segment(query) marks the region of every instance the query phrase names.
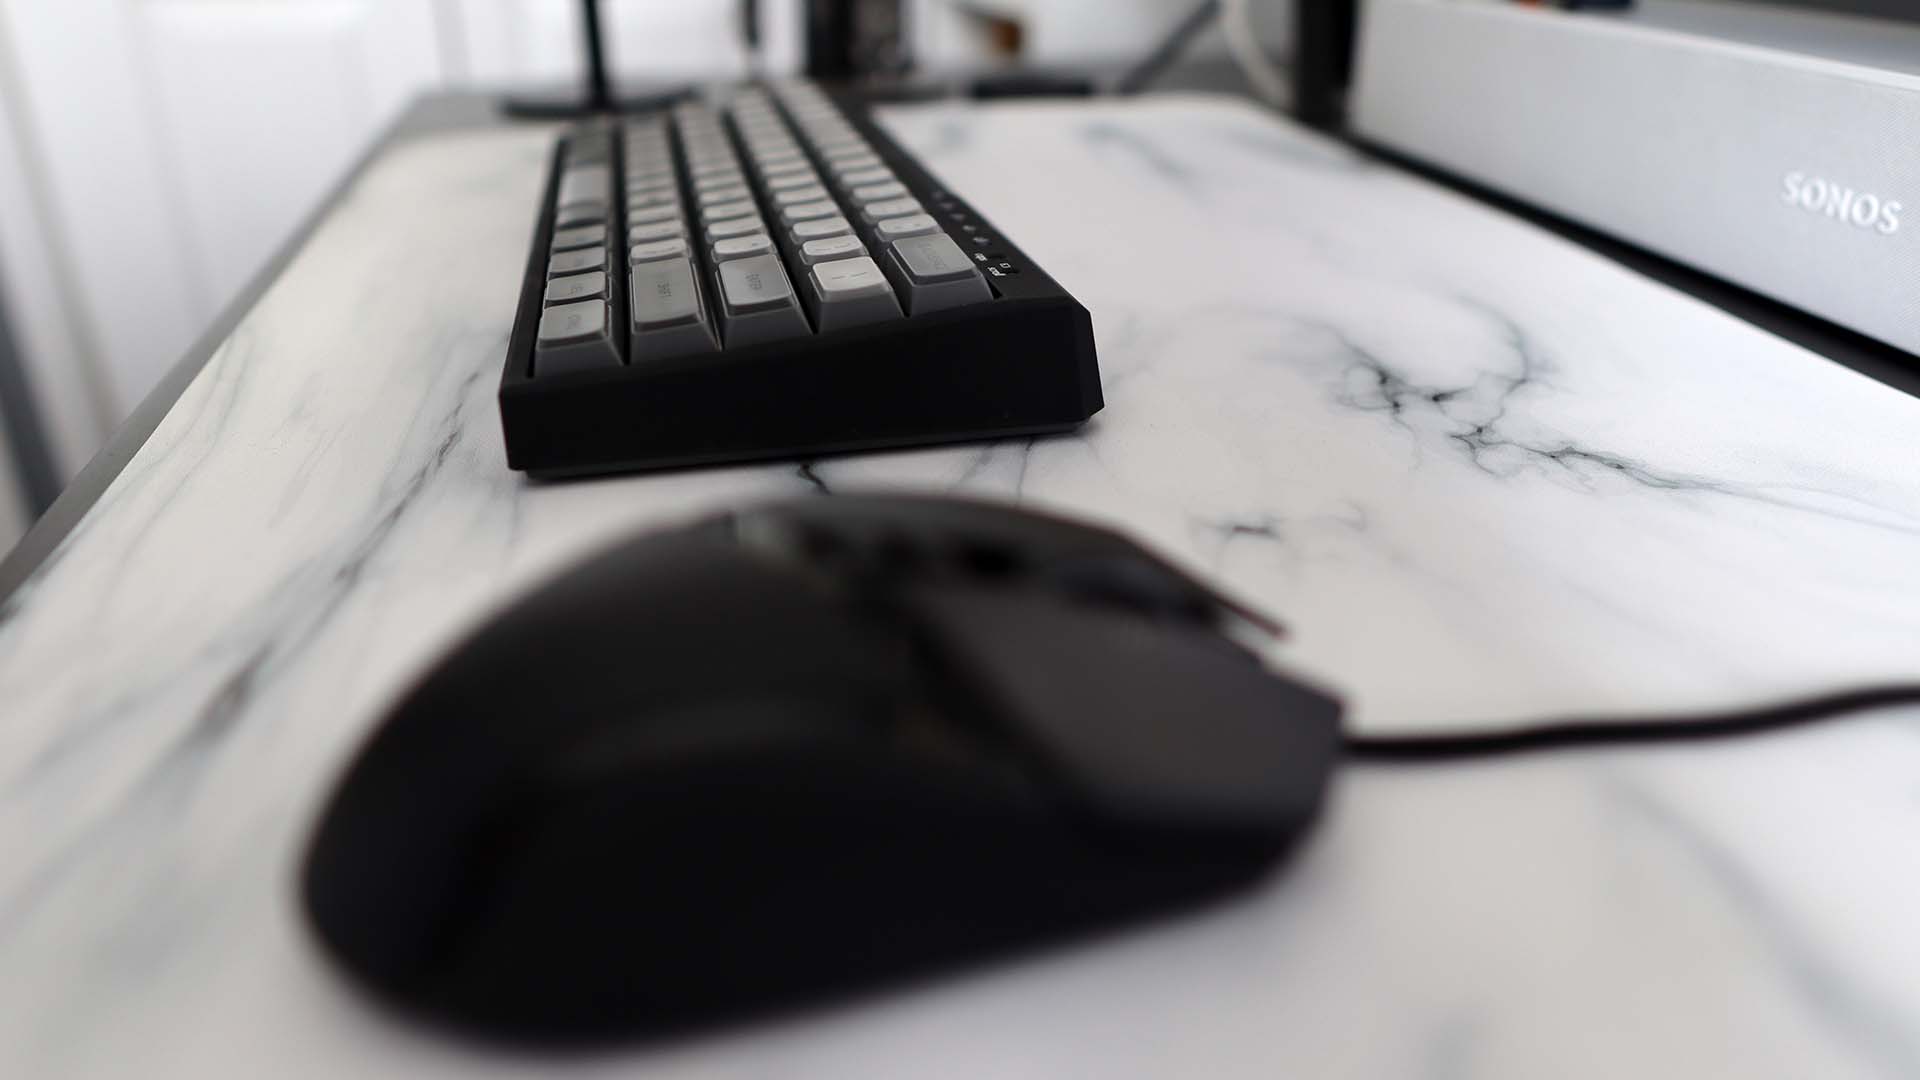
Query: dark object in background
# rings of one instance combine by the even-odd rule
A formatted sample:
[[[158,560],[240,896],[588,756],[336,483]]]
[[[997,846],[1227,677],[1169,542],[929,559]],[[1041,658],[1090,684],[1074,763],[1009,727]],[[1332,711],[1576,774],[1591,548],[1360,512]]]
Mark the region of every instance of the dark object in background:
[[[580,0],[581,42],[584,85],[581,97],[510,96],[501,101],[501,109],[507,116],[531,119],[555,119],[580,117],[609,112],[663,107],[691,95],[691,87],[678,86],[634,99],[616,98],[611,87],[598,0]],[[754,13],[748,10],[742,18],[752,18]]]
[[[1270,672],[1223,630],[1264,624],[1116,533],[990,504],[930,498],[841,496],[768,504],[628,541],[588,559],[521,598],[444,657],[383,720],[328,802],[302,872],[303,902],[320,941],[349,974],[386,1000],[422,1017],[495,1039],[561,1046],[669,1034],[868,989],[1180,908],[1259,880],[1314,819],[1339,748],[1338,702]]]
[[[1345,95],[1351,80],[1355,42],[1356,0],[1296,0],[1293,64],[1293,115],[1305,124],[1324,129],[1334,129],[1343,125]]]
[[[1016,71],[996,75],[982,76],[972,80],[968,87],[969,96],[983,100],[1013,98],[1050,97],[1084,97],[1093,95],[1096,89],[1092,78],[1077,75]]]
[[[1115,83],[1114,92],[1123,95],[1137,94],[1150,86],[1166,69],[1179,60],[1195,38],[1215,23],[1220,13],[1219,0],[1200,0],[1145,57],[1126,72]]]
[[[912,65],[901,0],[806,0],[806,75],[816,79],[838,83],[899,75]]]

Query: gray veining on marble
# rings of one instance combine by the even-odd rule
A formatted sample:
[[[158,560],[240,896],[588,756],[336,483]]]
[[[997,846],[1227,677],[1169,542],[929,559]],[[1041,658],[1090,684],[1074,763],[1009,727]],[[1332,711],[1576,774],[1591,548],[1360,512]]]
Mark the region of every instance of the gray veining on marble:
[[[1285,660],[1349,693],[1368,732],[1421,732],[1578,712],[1718,706],[1910,672],[1920,637],[1920,474],[1912,469],[1920,405],[1519,224],[1222,99],[1172,98],[1090,106],[923,107],[890,112],[892,128],[1094,311],[1109,409],[1075,437],[575,484],[531,486],[503,469],[493,396],[549,135],[508,129],[414,138],[375,163],[191,386],[166,421],[33,582],[0,611],[0,1075],[552,1075],[552,1063],[495,1059],[410,1032],[364,1007],[318,963],[293,914],[291,874],[317,799],[381,706],[443,644],[508,594],[624,531],[757,496],[904,485],[1016,497],[1125,523],[1290,623]],[[1253,897],[1165,927],[828,1015],[644,1055],[573,1063],[566,1072],[679,1076],[1904,1076],[1920,1066],[1920,714],[1909,709],[1744,742],[1349,772],[1299,864]]]

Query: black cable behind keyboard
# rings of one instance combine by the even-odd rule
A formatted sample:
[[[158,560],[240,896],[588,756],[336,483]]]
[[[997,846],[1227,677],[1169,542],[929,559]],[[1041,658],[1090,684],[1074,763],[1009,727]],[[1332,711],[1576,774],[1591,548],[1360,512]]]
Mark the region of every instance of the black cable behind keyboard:
[[[842,109],[809,83],[742,87],[719,109],[704,103],[577,124],[559,142],[529,261],[499,394],[509,465],[542,476],[786,457],[1071,430],[1103,406],[1087,310],[977,214],[933,180],[858,109]]]

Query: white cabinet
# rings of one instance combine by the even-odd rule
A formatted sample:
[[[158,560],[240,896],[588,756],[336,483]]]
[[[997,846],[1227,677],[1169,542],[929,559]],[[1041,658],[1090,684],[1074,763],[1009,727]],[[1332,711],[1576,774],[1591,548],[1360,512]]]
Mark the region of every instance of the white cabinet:
[[[41,177],[33,210],[51,235],[67,300],[84,324],[79,362],[97,365],[112,419],[124,414],[181,354],[351,161],[358,147],[417,89],[443,77],[435,0],[1,0],[11,69],[9,109],[20,119],[21,148]],[[40,273],[38,267],[8,267],[10,274]]]
[[[359,152],[415,93],[441,85],[562,85],[580,78],[577,0],[0,0],[0,296],[12,302],[17,334],[34,354],[43,413],[65,447],[62,464],[70,472],[184,352],[349,167]],[[749,68],[737,33],[737,0],[603,0],[609,48],[616,73],[631,79],[733,76]],[[764,58],[772,72],[795,71],[800,54],[799,0],[762,0]]]

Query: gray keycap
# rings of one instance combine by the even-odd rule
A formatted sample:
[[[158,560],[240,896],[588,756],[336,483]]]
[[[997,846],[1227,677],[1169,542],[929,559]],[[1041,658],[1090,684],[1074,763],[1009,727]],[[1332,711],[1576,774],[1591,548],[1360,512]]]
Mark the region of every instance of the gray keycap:
[[[628,245],[636,245],[685,235],[686,228],[684,222],[675,218],[670,220],[632,226],[628,231]]]
[[[606,252],[604,247],[593,247],[556,253],[550,258],[549,269],[550,276],[554,276],[604,268],[606,261]]]
[[[802,158],[795,161],[764,165],[760,171],[767,180],[769,188],[773,186],[773,181],[777,178],[800,175],[805,175],[811,180],[818,180],[814,176],[811,164]]]
[[[904,197],[864,203],[860,210],[861,219],[870,225],[886,219],[923,213],[923,208],[918,201],[910,197]]]
[[[585,200],[605,200],[610,189],[611,175],[608,167],[603,165],[568,167],[562,174],[556,203],[567,204]]]
[[[606,229],[604,225],[595,224],[556,230],[553,235],[552,250],[560,251],[604,245],[606,240]]]
[[[703,193],[714,190],[745,186],[745,176],[737,170],[727,170],[713,173],[695,180],[693,185],[696,193]]]
[[[819,186],[819,176],[810,169],[806,169],[775,175],[769,175],[766,184],[769,190],[777,192],[804,187]]]
[[[866,254],[864,246],[857,237],[849,234],[829,238],[809,240],[800,245],[799,256],[802,263],[810,267],[820,262]]]
[[[909,314],[917,315],[992,299],[991,290],[973,262],[950,237],[942,232],[895,241],[887,246],[887,272],[893,279]]]
[[[776,205],[783,206],[799,203],[819,201],[830,197],[825,188],[817,184],[801,185],[773,191],[773,200]]]
[[[790,225],[802,221],[833,217],[839,215],[839,208],[832,200],[823,199],[815,201],[790,204],[780,207],[779,212],[781,219]]]
[[[633,245],[629,251],[629,263],[638,263],[676,257],[685,257],[688,250],[685,239],[680,236]]]
[[[768,254],[719,263],[718,272],[725,319],[724,343],[730,348],[805,336],[810,331],[778,256]]]
[[[900,217],[882,219],[874,225],[876,234],[882,242],[938,233],[939,229],[936,221],[929,214],[917,213]]]
[[[765,231],[765,226],[757,216],[750,216],[712,223],[706,228],[706,236],[709,244],[721,240]]]
[[[910,194],[904,185],[896,181],[854,187],[849,194],[855,202],[864,204],[872,201],[901,198]]]
[[[549,279],[544,298],[547,305],[605,297],[607,276],[603,270],[570,275]]]
[[[884,168],[881,159],[870,153],[858,153],[856,154],[832,155],[828,157],[829,166],[837,173],[846,173],[863,170],[870,170]]]
[[[671,188],[640,188],[626,193],[626,205],[631,206],[680,206],[680,188]]]
[[[751,198],[751,192],[743,185],[729,185],[707,189],[698,193],[697,198],[702,206]]]
[[[630,225],[642,225],[674,220],[680,217],[680,210],[675,204],[636,207],[629,205],[628,218]]]
[[[539,324],[534,355],[534,372],[537,377],[604,367],[618,367],[621,361],[613,343],[607,305],[603,300],[594,299],[561,304],[546,309]]]
[[[712,254],[716,262],[721,262],[771,253],[773,249],[772,239],[763,233],[756,233],[747,235],[719,240],[712,245]]]
[[[769,139],[749,139],[748,144],[749,154],[757,160],[764,157],[785,154],[799,154],[800,150],[797,143],[790,139],[782,137]]]
[[[860,256],[822,262],[812,267],[806,275],[810,287],[809,306],[821,333],[901,317],[901,309],[885,276],[872,258]]]
[[[575,203],[560,207],[556,213],[555,228],[567,228],[590,224],[604,224],[607,219],[607,208],[605,203],[590,200]]]
[[[702,211],[703,219],[709,223],[752,215],[756,213],[756,205],[750,198],[731,202],[716,203],[706,206]]]
[[[807,241],[852,233],[851,228],[844,217],[836,216],[798,222],[790,228],[789,233],[795,244],[803,244]]]
[[[880,168],[870,168],[836,171],[837,178],[841,185],[848,188],[893,181],[895,178],[891,172],[882,167]]]
[[[634,363],[716,350],[718,344],[708,323],[691,260],[683,254],[679,257],[641,263],[632,267],[630,280],[631,308],[631,355]]]

